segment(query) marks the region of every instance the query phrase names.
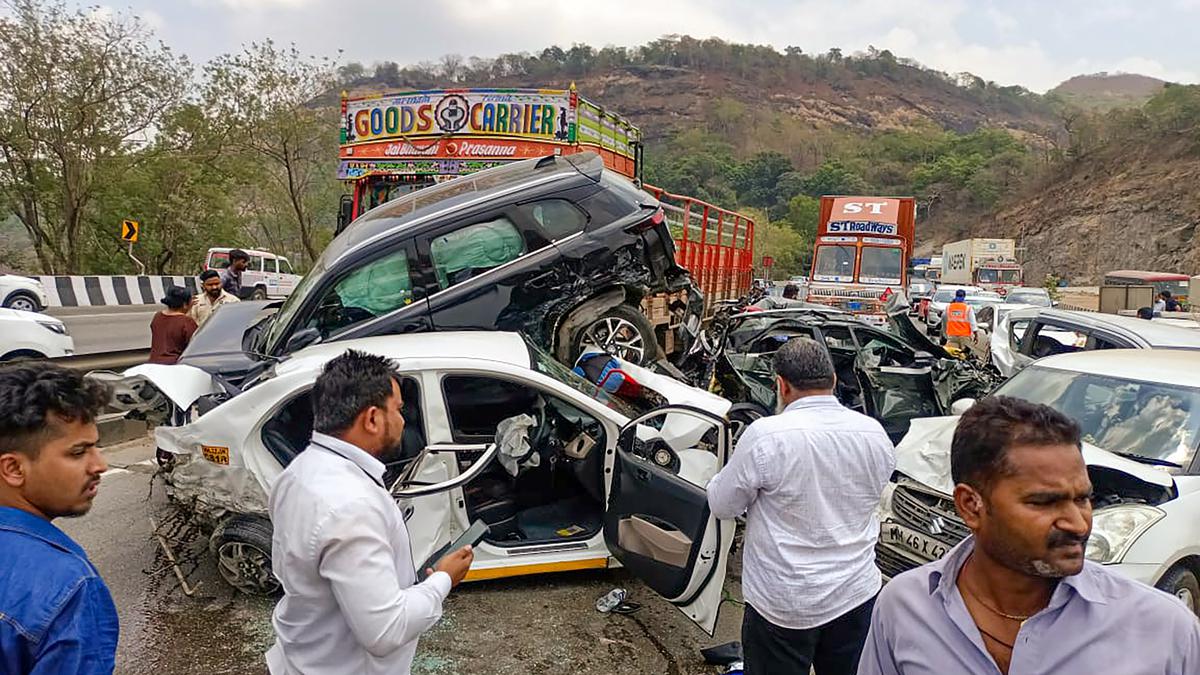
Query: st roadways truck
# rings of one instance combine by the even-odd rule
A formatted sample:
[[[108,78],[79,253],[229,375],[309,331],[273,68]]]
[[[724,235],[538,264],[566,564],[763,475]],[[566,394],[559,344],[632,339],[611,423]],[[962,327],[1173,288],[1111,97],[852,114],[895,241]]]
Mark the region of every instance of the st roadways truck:
[[[1015,240],[999,238],[973,238],[947,244],[943,246],[941,284],[977,286],[1006,296],[1009,289],[1023,285],[1023,269],[1015,259]]]
[[[688,196],[673,194],[661,188],[642,184],[642,138],[640,130],[626,119],[579,96],[573,86],[568,90],[538,89],[443,89],[377,94],[355,97],[342,93],[339,178],[346,186],[338,216],[338,233],[369,210],[405,194],[480,171],[526,159],[594,152],[602,158],[604,168],[635,181],[660,203],[671,236],[676,264],[686,269],[703,297],[706,316],[721,300],[736,299],[748,293],[751,287],[754,223],[746,216]],[[679,293],[649,292],[638,303],[668,356],[675,350],[672,336],[677,333]]]
[[[904,291],[908,284],[908,269],[912,258],[915,220],[915,200],[911,197],[823,196],[807,301],[833,306],[853,313],[870,322],[881,324],[886,322],[885,304],[891,293]]]

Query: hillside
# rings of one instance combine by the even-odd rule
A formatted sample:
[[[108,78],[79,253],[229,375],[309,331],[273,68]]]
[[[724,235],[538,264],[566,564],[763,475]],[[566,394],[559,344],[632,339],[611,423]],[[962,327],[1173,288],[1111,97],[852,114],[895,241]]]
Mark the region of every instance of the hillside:
[[[1015,237],[1025,248],[1024,258],[1029,278],[1040,280],[1047,272],[1056,274],[1076,284],[1094,285],[1105,271],[1120,269],[1147,269],[1200,274],[1200,196],[1193,187],[1200,181],[1200,149],[1194,139],[1177,139],[1168,144],[1114,143],[1064,167],[1046,186],[998,212],[994,221],[981,227],[976,233]]]
[[[1047,97],[1055,97],[1069,104],[1086,110],[1105,111],[1115,108],[1139,107],[1161,91],[1167,83],[1160,79],[1136,74],[1122,73],[1102,73],[1075,76],[1065,81],[1047,93]]]
[[[1060,126],[1051,106],[1043,98],[1020,87],[1003,87],[968,74],[953,76],[926,68],[884,50],[845,56],[837,50],[812,56],[792,47],[783,54],[771,48],[684,37],[667,37],[634,49],[608,47],[598,50],[579,44],[566,51],[553,46],[536,55],[511,54],[489,59],[446,57],[439,63],[401,68],[393,63],[376,64],[372,72],[358,63],[342,67],[342,85],[355,94],[410,88],[466,86],[567,88],[574,81],[582,95],[625,116],[641,127],[650,146],[685,129],[723,127],[738,150],[755,151],[755,147],[742,147],[738,128],[720,119],[723,101],[746,107],[748,117],[769,124],[781,117],[803,129],[845,128],[860,131],[932,127],[964,133],[983,127],[999,127],[1037,136],[1052,134]]]

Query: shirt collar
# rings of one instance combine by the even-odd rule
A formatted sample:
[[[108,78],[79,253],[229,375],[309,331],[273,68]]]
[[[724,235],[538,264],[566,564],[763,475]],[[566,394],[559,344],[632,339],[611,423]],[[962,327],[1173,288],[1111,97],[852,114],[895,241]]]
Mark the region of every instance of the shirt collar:
[[[87,555],[78,544],[48,520],[23,510],[11,507],[0,507],[0,529],[6,529],[44,540],[53,545],[84,557]]]
[[[808,396],[798,399],[786,407],[784,411],[789,411],[807,408],[834,406],[840,406],[840,404],[834,395],[818,395],[816,396]]]
[[[335,437],[318,432],[312,432],[312,442],[345,459],[356,465],[381,486],[383,486],[383,477],[387,467],[377,458],[355,445]]]
[[[960,571],[974,549],[974,536],[969,536],[938,560],[929,564],[928,590],[931,595],[940,595],[944,598],[955,586]],[[1107,604],[1107,599],[1097,586],[1094,576],[1096,572],[1092,567],[1092,562],[1085,561],[1083,570],[1078,574],[1063,578],[1051,597],[1048,608],[1053,609],[1065,604],[1070,598],[1069,594],[1073,594],[1090,603]]]

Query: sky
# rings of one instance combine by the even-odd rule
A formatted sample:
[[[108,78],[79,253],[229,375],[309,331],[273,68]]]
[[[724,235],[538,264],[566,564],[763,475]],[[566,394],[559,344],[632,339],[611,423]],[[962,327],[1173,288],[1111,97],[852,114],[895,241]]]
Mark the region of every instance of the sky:
[[[99,12],[128,11],[144,19],[167,45],[198,63],[268,36],[280,43],[294,43],[302,52],[369,64],[382,60],[407,64],[438,60],[443,54],[489,57],[508,52],[537,52],[550,45],[635,46],[671,33],[785,47],[791,45],[816,55],[836,46],[848,54],[873,46],[950,73],[970,72],[1003,85],[1017,84],[1041,93],[1073,75],[1101,72],[1132,72],[1190,84],[1200,80],[1199,0],[592,0],[521,2],[510,0],[374,0],[124,0],[125,4],[103,4]]]

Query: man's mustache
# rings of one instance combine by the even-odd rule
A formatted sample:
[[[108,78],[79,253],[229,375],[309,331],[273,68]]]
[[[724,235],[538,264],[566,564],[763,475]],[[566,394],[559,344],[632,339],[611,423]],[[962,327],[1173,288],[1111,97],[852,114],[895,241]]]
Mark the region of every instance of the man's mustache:
[[[1071,546],[1085,546],[1090,535],[1079,535],[1056,529],[1048,535],[1047,544],[1048,549]]]

